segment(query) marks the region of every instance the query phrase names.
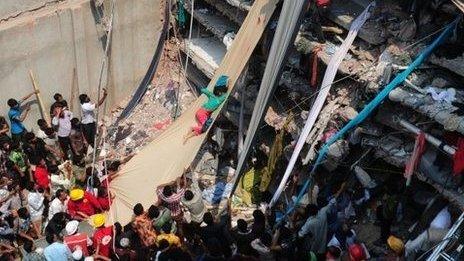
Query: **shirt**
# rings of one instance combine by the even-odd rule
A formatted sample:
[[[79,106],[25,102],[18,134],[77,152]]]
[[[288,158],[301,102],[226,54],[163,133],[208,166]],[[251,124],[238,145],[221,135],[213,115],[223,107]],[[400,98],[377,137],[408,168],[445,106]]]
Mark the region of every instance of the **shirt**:
[[[6,167],[6,163],[8,159],[7,153],[5,151],[1,150],[0,151],[0,176],[6,176],[8,173],[8,171]]]
[[[67,205],[68,211],[69,214],[73,217],[77,216],[76,212],[78,211],[83,213],[87,215],[87,216],[91,216],[97,213],[97,211],[101,210],[101,206],[98,201],[96,197],[91,194],[87,192],[84,192],[84,197],[82,200],[76,201],[69,200]]]
[[[187,200],[184,198],[182,198],[182,203],[189,211],[191,215],[191,221],[199,223],[201,223],[203,219],[203,215],[205,214],[206,210],[206,209],[201,193],[202,193],[198,185],[198,175],[195,173],[193,173],[192,178],[192,188],[191,188],[194,196],[191,200]]]
[[[212,112],[214,111],[225,101],[227,94],[226,94],[219,96],[214,95],[214,93],[210,91],[206,88],[202,88],[204,89],[201,89],[201,93],[205,94],[208,98],[207,102],[203,104],[203,106],[202,107],[208,111]]]
[[[112,226],[108,227],[98,228],[94,234],[94,238],[95,248],[96,250],[99,245],[99,255],[107,257],[111,256],[110,255],[111,250],[112,246],[112,241],[113,233]]]
[[[310,250],[318,254],[324,253],[325,251],[327,240],[327,233],[328,229],[327,214],[336,203],[332,200],[328,205],[320,209],[316,215],[309,217],[303,226],[298,233],[298,236],[302,237],[310,233],[312,234],[311,242],[312,242]]]
[[[65,110],[62,112],[63,116],[56,117],[55,115],[52,120],[52,124],[57,127],[58,127],[57,134],[58,137],[69,137],[71,132],[71,119],[73,118],[73,114],[69,110]]]
[[[179,237],[172,233],[167,234],[163,233],[159,234],[156,239],[156,244],[159,245],[160,241],[163,240],[163,239],[168,241],[170,246],[174,246],[179,247],[181,246],[181,242]]]
[[[51,220],[53,216],[57,213],[62,212],[66,212],[67,210],[67,205],[59,200],[60,199],[56,198],[55,199],[54,198],[50,204],[49,209],[48,221],[49,220]]]
[[[40,220],[42,217],[43,212],[45,207],[44,204],[44,197],[41,193],[35,192],[30,192],[28,195],[28,200],[29,210],[31,218],[33,221]]]
[[[23,172],[27,170],[27,166],[25,158],[25,154],[21,151],[19,150],[15,150],[11,152],[10,151],[9,159],[15,163],[20,169]]]
[[[46,259],[44,255],[38,253],[34,251],[33,252],[25,254],[24,259],[22,260],[27,261],[45,261]]]
[[[45,255],[47,261],[58,261],[71,260],[71,253],[67,246],[65,244],[57,242],[55,242],[47,246],[44,250],[44,257]]]
[[[158,188],[157,190],[157,194],[160,199],[167,204],[167,208],[171,211],[171,215],[174,217],[178,217],[178,216],[182,215],[182,210],[180,204],[181,199],[183,196],[185,191],[183,188],[178,191],[170,196],[171,197],[166,197],[163,195],[162,188]]]
[[[20,105],[17,106],[13,108],[10,108],[9,113],[8,111],[8,116],[10,120],[11,126],[11,132],[13,135],[17,135],[20,134],[26,130],[20,118],[22,113],[22,110],[20,109]]]
[[[50,182],[49,172],[48,171],[46,167],[40,166],[36,166],[34,173],[34,179],[39,188],[45,189],[49,188]]]
[[[88,256],[88,236],[85,234],[79,233],[75,233],[77,234],[65,236],[63,239],[65,245],[69,248],[71,252],[75,251],[77,247],[80,247],[83,253],[83,256]]]
[[[133,227],[139,236],[140,240],[141,240],[143,245],[147,247],[151,246],[155,243],[156,237],[156,233],[154,230],[151,220],[148,218],[146,213],[136,217],[132,224]]]
[[[81,124],[89,124],[95,122],[95,116],[94,111],[96,107],[95,105],[89,102],[87,103],[81,104],[82,114]]]

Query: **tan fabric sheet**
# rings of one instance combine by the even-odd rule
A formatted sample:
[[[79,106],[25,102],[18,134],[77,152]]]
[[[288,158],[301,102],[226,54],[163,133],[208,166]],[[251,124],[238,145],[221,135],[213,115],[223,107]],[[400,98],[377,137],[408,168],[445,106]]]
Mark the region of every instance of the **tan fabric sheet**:
[[[110,189],[116,197],[111,207],[111,213],[109,223],[113,223],[111,219],[114,218],[114,222],[118,221],[124,225],[130,221],[132,216],[132,207],[137,203],[141,203],[147,208],[157,200],[155,189],[158,185],[171,181],[181,175],[185,167],[189,166],[194,159],[207,134],[190,139],[184,146],[183,137],[195,123],[195,112],[207,100],[203,94],[194,104],[165,131],[127,163],[121,171],[121,175],[111,182]],[[278,0],[256,0],[242,25],[234,41],[209,85],[210,90],[214,85],[216,79],[223,74],[229,76],[229,86],[233,86],[247,63],[273,13]],[[214,117],[218,116],[216,111]]]

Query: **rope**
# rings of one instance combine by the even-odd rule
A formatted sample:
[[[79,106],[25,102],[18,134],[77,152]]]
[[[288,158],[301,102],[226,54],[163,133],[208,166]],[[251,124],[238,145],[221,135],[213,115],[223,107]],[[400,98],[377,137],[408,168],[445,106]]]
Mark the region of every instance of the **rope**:
[[[114,15],[114,7],[115,5],[114,0],[111,0],[111,14],[105,49],[100,72],[98,88],[97,89],[97,104],[95,114],[96,129],[96,133],[94,139],[94,145],[92,159],[92,167],[91,186],[94,187],[94,179],[93,174],[95,169],[97,150],[98,145],[97,144],[99,134],[99,128],[100,112],[98,104],[101,98],[101,91],[103,83],[103,74],[104,70],[107,65],[109,58],[109,51],[111,44]],[[107,80],[106,85],[108,85],[108,72],[106,76]],[[106,99],[105,102],[106,105]]]

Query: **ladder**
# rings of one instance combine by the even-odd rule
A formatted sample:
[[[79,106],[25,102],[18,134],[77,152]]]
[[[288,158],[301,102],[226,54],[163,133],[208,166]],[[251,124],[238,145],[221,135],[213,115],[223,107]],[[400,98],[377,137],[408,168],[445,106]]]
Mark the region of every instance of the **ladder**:
[[[427,259],[427,261],[432,261],[443,260],[450,261],[454,261],[456,260],[445,251],[445,250],[448,245],[453,239],[457,239],[460,233],[459,234],[459,229],[464,222],[464,212],[463,212],[445,236],[442,242],[438,245],[436,247],[432,253]]]

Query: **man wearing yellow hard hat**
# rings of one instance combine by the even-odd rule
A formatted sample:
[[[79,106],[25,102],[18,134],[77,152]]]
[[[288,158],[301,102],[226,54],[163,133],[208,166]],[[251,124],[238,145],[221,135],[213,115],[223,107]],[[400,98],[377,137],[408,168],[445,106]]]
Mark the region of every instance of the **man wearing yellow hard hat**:
[[[113,234],[113,227],[111,226],[105,227],[106,217],[102,214],[96,214],[91,217],[91,223],[95,228],[95,232],[93,237],[93,241],[95,244],[96,249],[95,253],[98,255],[107,257],[109,258],[112,250]]]
[[[68,212],[73,219],[79,220],[83,220],[87,219],[94,214],[102,212],[102,208],[99,202],[96,197],[80,188],[75,188],[70,191],[70,199],[67,206]]]

